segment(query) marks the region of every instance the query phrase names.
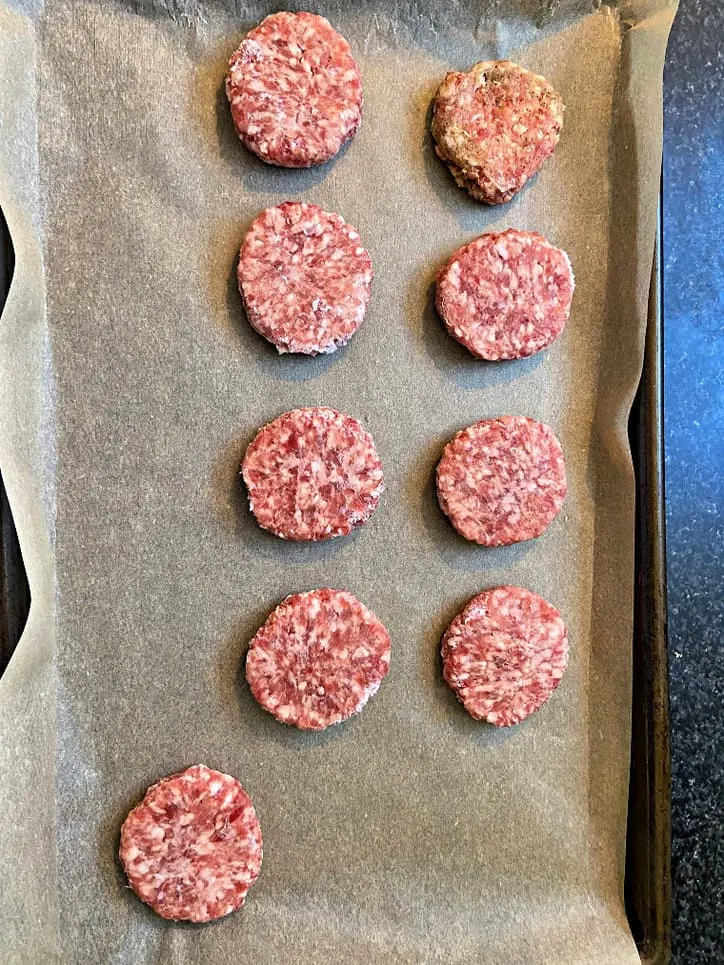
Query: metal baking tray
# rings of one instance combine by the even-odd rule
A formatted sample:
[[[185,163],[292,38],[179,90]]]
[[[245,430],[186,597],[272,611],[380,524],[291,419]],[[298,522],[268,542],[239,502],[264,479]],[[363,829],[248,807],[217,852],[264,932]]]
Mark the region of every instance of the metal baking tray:
[[[632,737],[625,887],[626,907],[632,932],[644,965],[668,965],[671,955],[670,807],[669,721],[668,700],[663,435],[663,332],[661,212],[652,273],[643,374],[630,417],[629,432],[635,469],[637,497],[633,661]],[[30,604],[30,595],[7,497],[0,476],[0,675],[6,666],[22,632]],[[13,252],[5,223],[0,212],[0,311],[4,304],[13,271]]]
[[[636,519],[632,731],[625,885],[627,915],[643,962],[647,965],[668,965],[671,958],[671,886],[670,867],[671,829],[666,572],[664,495],[663,323],[662,216],[660,201],[657,236],[649,297],[649,307],[643,373],[630,417],[629,432],[636,479]]]
[[[26,621],[30,603],[29,590],[18,542],[3,481],[0,474],[0,676],[4,671],[22,632]],[[12,277],[14,265],[13,251],[4,217],[0,210],[0,314],[4,306]]]

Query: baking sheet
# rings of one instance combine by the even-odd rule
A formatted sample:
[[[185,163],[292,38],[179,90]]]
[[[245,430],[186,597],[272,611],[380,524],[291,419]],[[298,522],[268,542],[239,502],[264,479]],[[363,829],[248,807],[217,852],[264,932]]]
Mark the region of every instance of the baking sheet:
[[[671,809],[666,572],[663,411],[662,204],[660,199],[642,376],[632,410],[629,431],[636,476],[636,516],[632,730],[625,882],[625,906],[643,965],[669,965],[671,958]]]
[[[29,573],[33,601],[28,629],[0,686],[0,879],[4,951],[10,962],[207,963],[238,957],[257,962],[625,963],[638,961],[622,905],[629,733],[634,494],[625,422],[641,367],[661,149],[661,64],[673,7],[664,0],[600,8],[578,3],[316,4],[350,40],[365,77],[365,120],[359,134],[334,162],[313,171],[270,170],[244,151],[235,139],[222,88],[227,55],[273,4],[31,3],[0,7],[1,195],[18,257],[15,281],[0,327],[0,458]],[[254,798],[266,840],[263,872],[242,914],[203,928],[163,923],[127,890],[115,858],[120,822],[150,782],[198,760],[237,775]],[[368,320],[346,349],[319,360],[280,357],[247,326],[234,288],[234,256],[245,229],[260,208],[296,196],[338,211],[359,229],[377,270]],[[362,715],[325,735],[292,733],[256,707],[243,682],[242,653],[265,614],[287,593],[325,584],[350,588],[384,620],[394,640],[391,675]],[[256,528],[237,480],[238,459],[258,426],[288,408],[319,403],[350,411],[372,430],[385,465],[387,492],[371,522],[349,538],[317,546],[289,546]],[[445,335],[430,300],[435,271],[453,249],[485,230],[509,226],[539,230],[570,253],[578,281],[571,324],[550,352],[520,363],[481,365]],[[431,97],[445,70],[504,55],[546,75],[563,94],[568,113],[558,152],[528,189],[504,208],[484,208],[460,192],[435,157],[427,133]],[[470,720],[441,680],[436,648],[448,619],[478,590],[504,581],[529,586],[561,608],[571,632],[571,667],[555,698],[526,724],[503,733]],[[555,426],[567,456],[570,490],[564,511],[542,539],[530,544],[488,551],[459,539],[436,507],[431,476],[441,447],[460,426],[504,412],[529,414]]]

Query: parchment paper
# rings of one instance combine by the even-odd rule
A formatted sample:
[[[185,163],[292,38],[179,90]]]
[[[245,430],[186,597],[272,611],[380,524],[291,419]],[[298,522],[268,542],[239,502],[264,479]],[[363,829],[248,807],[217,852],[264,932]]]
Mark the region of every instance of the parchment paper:
[[[278,4],[165,2],[5,2],[0,8],[0,197],[16,247],[17,271],[0,331],[0,462],[17,522],[32,589],[31,623],[0,686],[0,927],[3,963],[46,963],[441,963],[621,965],[638,961],[622,902],[629,735],[634,496],[625,422],[641,367],[661,151],[661,68],[674,0],[600,6],[576,0],[315,3],[350,40],[365,77],[365,114],[361,132],[335,161],[309,172],[268,169],[237,143],[223,92],[224,64],[245,32]],[[243,911],[211,927],[165,924],[128,891],[116,858],[120,822],[150,783],[197,761],[238,776],[253,797],[266,839],[263,872]],[[280,357],[245,322],[235,287],[234,259],[245,229],[260,208],[298,197],[339,212],[360,230],[377,272],[366,323],[346,349],[323,359]],[[255,705],[243,680],[243,653],[257,626],[285,594],[324,585],[349,588],[379,615],[393,636],[392,673],[361,716],[323,735],[306,735],[281,726]],[[287,409],[321,402],[354,414],[372,431],[384,462],[388,490],[370,523],[350,537],[319,545],[290,545],[262,532],[250,516],[237,474],[242,451],[259,426]],[[491,365],[474,360],[446,334],[431,305],[434,273],[454,249],[486,230],[510,226],[538,230],[569,252],[578,279],[572,317],[564,336],[548,352],[526,361]],[[526,191],[505,207],[486,208],[461,193],[433,152],[428,132],[430,99],[446,70],[505,56],[549,77],[568,107],[559,149]],[[555,426],[567,456],[570,490],[563,512],[539,541],[488,551],[459,539],[436,505],[432,473],[443,444],[466,423],[504,413],[525,413]],[[470,720],[441,679],[437,648],[445,625],[470,596],[499,582],[529,586],[561,608],[571,632],[571,668],[554,698],[525,724],[504,732]]]

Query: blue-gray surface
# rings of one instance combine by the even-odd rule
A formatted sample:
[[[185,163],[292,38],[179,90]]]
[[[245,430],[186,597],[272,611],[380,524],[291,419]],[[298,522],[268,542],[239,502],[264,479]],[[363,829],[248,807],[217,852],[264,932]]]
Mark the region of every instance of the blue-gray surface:
[[[665,399],[671,696],[673,758],[674,965],[716,965],[724,962],[724,918],[721,905],[724,879],[724,525],[721,514],[724,501],[724,139],[724,6],[720,0],[682,0],[670,41],[665,80],[664,227],[665,283]]]

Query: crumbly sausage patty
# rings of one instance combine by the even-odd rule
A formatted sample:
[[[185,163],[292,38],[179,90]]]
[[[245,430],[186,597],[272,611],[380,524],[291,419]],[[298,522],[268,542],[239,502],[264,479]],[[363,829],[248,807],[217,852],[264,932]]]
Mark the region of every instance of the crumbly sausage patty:
[[[237,273],[238,283],[248,320],[254,329],[275,345],[280,353],[292,352],[313,355],[332,352],[350,339],[362,323],[370,298],[373,273],[371,258],[361,243],[359,234],[337,214],[327,212],[315,205],[299,202],[287,202],[261,212],[251,225],[241,246]]]
[[[165,919],[205,922],[226,916],[241,906],[260,872],[262,860],[262,841],[261,830],[250,797],[235,778],[199,764],[162,780],[148,789],[142,802],[130,811],[122,826],[119,856],[131,887],[140,898]]]
[[[361,74],[347,42],[324,17],[309,13],[280,12],[270,16],[248,34],[230,61],[226,89],[236,130],[242,142],[265,162],[283,167],[302,168],[322,163],[336,155],[344,143],[355,135],[361,123],[363,99]]]
[[[390,666],[390,639],[386,629],[374,614],[349,592],[325,588],[287,597],[270,616],[251,642],[246,661],[247,680],[256,700],[280,721],[304,729],[321,730],[359,713],[372,695],[376,693]]]
[[[377,506],[384,487],[382,466],[371,435],[356,419],[326,407],[292,409],[261,429],[247,449],[242,465],[242,475],[248,490],[250,507],[260,526],[283,538],[307,541],[323,540],[346,534],[367,521]]]
[[[568,634],[560,613],[546,600],[526,589],[510,586],[501,586],[481,593],[472,599],[452,621],[442,640],[443,676],[471,716],[498,726],[510,726],[518,723],[540,708],[558,687],[568,663]]]
[[[437,468],[437,492],[440,505],[458,532],[467,539],[488,546],[500,546],[534,538],[542,534],[560,510],[567,490],[564,456],[559,442],[550,427],[527,417],[504,416],[496,419],[483,420],[459,432],[445,448]]]
[[[573,274],[568,256],[537,233],[510,229],[504,232],[484,234],[455,252],[438,276],[436,288],[436,306],[450,334],[465,346],[476,357],[492,361],[525,358],[549,346],[562,332],[569,318],[574,286]]]

